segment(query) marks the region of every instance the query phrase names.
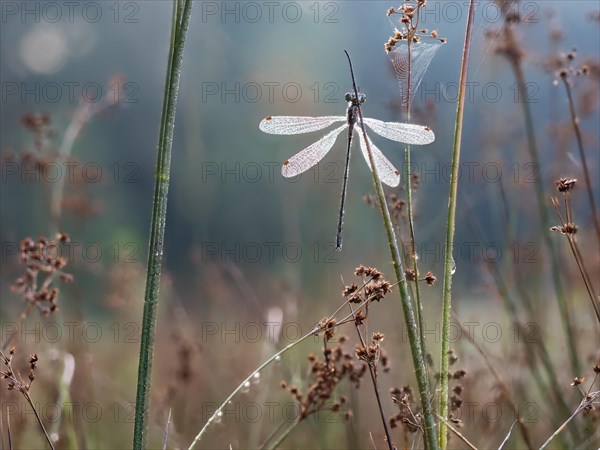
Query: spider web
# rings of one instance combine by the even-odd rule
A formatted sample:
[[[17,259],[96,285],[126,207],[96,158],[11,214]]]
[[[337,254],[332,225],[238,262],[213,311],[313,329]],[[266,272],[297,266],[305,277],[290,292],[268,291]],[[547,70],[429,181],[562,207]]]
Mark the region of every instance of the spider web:
[[[410,69],[411,74],[410,79],[410,86],[408,85],[409,63],[409,57],[408,44],[406,40],[398,41],[392,50],[388,54],[398,79],[400,90],[402,105],[407,105],[411,103],[419,87],[425,73],[437,51],[443,43],[436,41],[426,42],[422,40],[416,43],[412,43],[410,49],[410,56],[411,60]]]

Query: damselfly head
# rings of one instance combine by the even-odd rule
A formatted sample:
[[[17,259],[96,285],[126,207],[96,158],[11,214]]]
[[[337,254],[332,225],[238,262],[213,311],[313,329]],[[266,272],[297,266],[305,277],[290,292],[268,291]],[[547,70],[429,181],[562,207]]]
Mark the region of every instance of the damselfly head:
[[[356,100],[356,96],[354,92],[349,92],[345,94],[345,100],[348,102],[356,105],[360,103],[360,104],[364,103],[366,99],[366,95],[359,92],[358,95],[358,101]]]

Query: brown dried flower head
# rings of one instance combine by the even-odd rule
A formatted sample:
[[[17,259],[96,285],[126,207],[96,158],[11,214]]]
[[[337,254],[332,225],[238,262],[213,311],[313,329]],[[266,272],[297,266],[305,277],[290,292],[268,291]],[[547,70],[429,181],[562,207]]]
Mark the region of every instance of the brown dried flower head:
[[[560,179],[555,180],[555,184],[559,192],[565,192],[569,191],[574,187],[577,182],[577,179],[571,178],[573,179],[562,178],[558,178]]]

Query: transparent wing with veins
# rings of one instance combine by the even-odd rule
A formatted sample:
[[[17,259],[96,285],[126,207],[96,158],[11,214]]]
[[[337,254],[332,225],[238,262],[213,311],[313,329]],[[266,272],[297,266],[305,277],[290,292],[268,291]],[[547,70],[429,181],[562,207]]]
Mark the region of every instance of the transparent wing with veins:
[[[331,150],[339,134],[349,126],[345,124],[333,130],[316,142],[293,156],[288,160],[283,163],[282,170],[283,176],[289,178],[301,174],[315,165]]]
[[[264,132],[271,134],[282,135],[290,135],[307,133],[317,131],[325,128],[337,122],[344,122],[347,120],[345,116],[328,116],[314,117],[292,116],[274,116],[264,118],[259,125],[259,129]]]
[[[432,143],[435,139],[435,136],[432,130],[428,127],[420,125],[392,122],[385,122],[375,119],[365,118],[364,123],[376,133],[383,137],[393,141],[404,143],[411,145],[424,145]]]
[[[285,135],[302,134],[321,130],[335,123],[348,121],[345,116],[330,116],[314,117],[292,116],[272,116],[262,120],[259,125],[260,130],[270,134]],[[343,125],[329,132],[319,140],[293,156],[282,165],[282,173],[284,177],[293,177],[304,172],[320,162],[333,146],[339,134],[349,126],[346,122]],[[375,119],[365,118],[364,123],[375,133],[393,141],[414,145],[424,145],[433,142],[435,138],[433,131],[426,126],[392,122],[385,122]],[[376,146],[369,140],[375,162],[381,181],[392,187],[398,186],[400,178],[398,171]],[[371,169],[365,142],[360,129],[356,127],[362,152],[369,167]]]
[[[400,173],[394,166],[373,143],[370,138],[367,137],[377,171],[380,181],[391,187],[395,187],[399,185],[400,181]],[[357,126],[361,150],[364,157],[369,168],[372,170],[364,137],[361,129]]]

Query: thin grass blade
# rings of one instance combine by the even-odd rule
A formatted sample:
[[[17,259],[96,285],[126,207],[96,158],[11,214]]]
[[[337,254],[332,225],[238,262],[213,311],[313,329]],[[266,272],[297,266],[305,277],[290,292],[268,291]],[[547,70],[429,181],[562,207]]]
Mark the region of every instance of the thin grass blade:
[[[515,425],[518,421],[518,419],[514,421],[509,430],[505,438],[499,447],[498,450],[502,450],[504,446],[508,441],[511,435],[513,429]]]

